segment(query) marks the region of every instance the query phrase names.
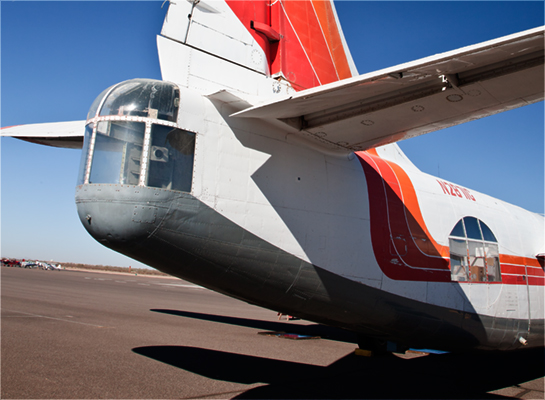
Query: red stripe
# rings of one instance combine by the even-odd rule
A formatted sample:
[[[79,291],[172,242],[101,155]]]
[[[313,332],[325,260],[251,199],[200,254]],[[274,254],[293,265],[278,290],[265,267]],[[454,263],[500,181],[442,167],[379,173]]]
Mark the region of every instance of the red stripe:
[[[407,174],[398,164],[381,159],[374,150],[356,153],[362,165],[366,177],[368,189],[371,225],[371,235],[373,250],[378,264],[385,275],[392,279],[400,280],[450,282],[449,255],[449,247],[438,245],[427,229],[423,219],[414,187]],[[545,274],[537,259],[500,254],[500,266],[502,274],[502,283],[517,285],[531,285],[544,286]],[[489,282],[470,282],[487,284]]]
[[[544,277],[545,277],[545,272],[542,268],[538,267],[532,267],[528,266],[527,268],[527,272],[529,276]]]
[[[528,276],[528,284],[531,286],[545,286],[545,277],[542,277]]]
[[[526,275],[526,270],[524,266],[515,265],[509,264],[502,264],[500,261],[500,265],[502,274],[522,275]]]
[[[407,208],[407,204],[403,202],[404,194],[415,190],[409,180],[399,179],[391,165],[379,157],[367,152],[361,152],[357,154],[364,170],[367,181],[370,205],[371,223],[371,236],[373,248],[377,262],[385,275],[392,279],[400,280],[450,282],[449,261],[444,259],[434,246],[435,242],[418,221],[422,221],[422,215],[414,215],[420,211]],[[432,245],[425,246],[425,252],[416,244],[423,239]],[[400,181],[406,186],[402,187]]]

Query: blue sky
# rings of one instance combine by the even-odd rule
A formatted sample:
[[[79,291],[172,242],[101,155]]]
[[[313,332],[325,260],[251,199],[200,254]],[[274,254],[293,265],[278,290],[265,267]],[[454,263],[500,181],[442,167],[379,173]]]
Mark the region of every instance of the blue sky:
[[[121,81],[134,78],[160,78],[155,39],[161,28],[168,2],[161,10],[162,1],[147,2],[105,1],[95,2],[1,1],[1,126],[84,119],[93,99],[106,87]],[[80,151],[34,145],[13,139],[2,139],[1,147],[1,256],[47,259],[109,265],[141,266],[136,262],[111,251],[95,242],[82,227],[77,216],[74,198]],[[369,72],[542,25],[544,17],[544,2],[384,2],[344,1],[335,4],[351,52],[360,73]],[[536,212],[544,213],[544,160],[543,102],[402,142],[401,147],[416,165],[424,171],[477,191],[485,193]]]

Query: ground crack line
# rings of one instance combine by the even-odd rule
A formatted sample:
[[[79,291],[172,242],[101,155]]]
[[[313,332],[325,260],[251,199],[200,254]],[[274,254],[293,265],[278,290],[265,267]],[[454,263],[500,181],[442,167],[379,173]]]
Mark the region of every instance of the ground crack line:
[[[100,328],[108,328],[108,327],[100,325],[82,322],[59,318],[42,315],[12,310],[9,310],[3,309],[3,311],[16,313],[25,314],[26,317],[33,317],[49,319],[65,322],[84,325],[97,327]],[[8,316],[4,316],[1,318],[11,318]]]

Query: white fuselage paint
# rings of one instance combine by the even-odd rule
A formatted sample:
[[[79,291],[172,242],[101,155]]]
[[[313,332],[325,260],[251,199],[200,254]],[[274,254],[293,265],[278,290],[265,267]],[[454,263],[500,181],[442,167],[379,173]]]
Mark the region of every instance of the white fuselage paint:
[[[226,105],[223,114],[209,101],[204,107],[207,118],[206,132],[198,132],[195,163],[194,196],[246,230],[293,255],[343,277],[411,299],[461,311],[473,312],[494,317],[527,319],[531,308],[533,318],[543,318],[543,290],[537,286],[459,282],[452,283],[403,281],[391,279],[384,275],[375,259],[371,242],[369,200],[365,175],[358,160],[325,155],[299,145],[289,144],[275,126],[242,120],[226,122],[231,111]],[[416,169],[402,154],[396,144],[377,150],[381,157],[398,163],[404,167],[414,185],[425,222],[434,239],[443,246],[449,246],[448,236],[455,224],[464,216],[475,216],[485,221],[497,237],[501,254],[530,257],[536,254],[543,239],[543,219],[534,214],[471,190],[476,201],[445,195],[435,178]],[[517,231],[516,226],[528,227],[526,231]],[[527,305],[529,292],[532,306]]]

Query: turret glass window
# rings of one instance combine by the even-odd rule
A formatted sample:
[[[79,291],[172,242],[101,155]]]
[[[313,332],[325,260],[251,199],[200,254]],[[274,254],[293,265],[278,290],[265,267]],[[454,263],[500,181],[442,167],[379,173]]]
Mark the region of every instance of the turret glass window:
[[[105,183],[138,185],[140,173],[140,161],[146,125],[141,122],[109,121],[100,121],[97,129],[89,183]]]
[[[195,134],[166,126],[153,125],[151,133],[151,144],[149,162],[149,170],[147,180],[147,186],[155,187],[188,192],[190,192],[192,176],[183,172],[193,168],[193,162],[195,142]]]
[[[179,88],[175,85],[167,82],[139,79],[124,82],[107,89],[99,95],[92,105],[88,115],[88,121],[78,183],[99,184],[113,184],[155,187],[170,190],[190,192],[191,188],[195,142],[195,133],[182,130],[176,125],[179,103]]]
[[[102,116],[114,115],[121,116],[138,116],[174,122],[176,122],[179,100],[179,91],[176,86],[166,82],[143,79],[137,79],[122,83],[113,88],[107,96],[102,105],[99,115]]]

